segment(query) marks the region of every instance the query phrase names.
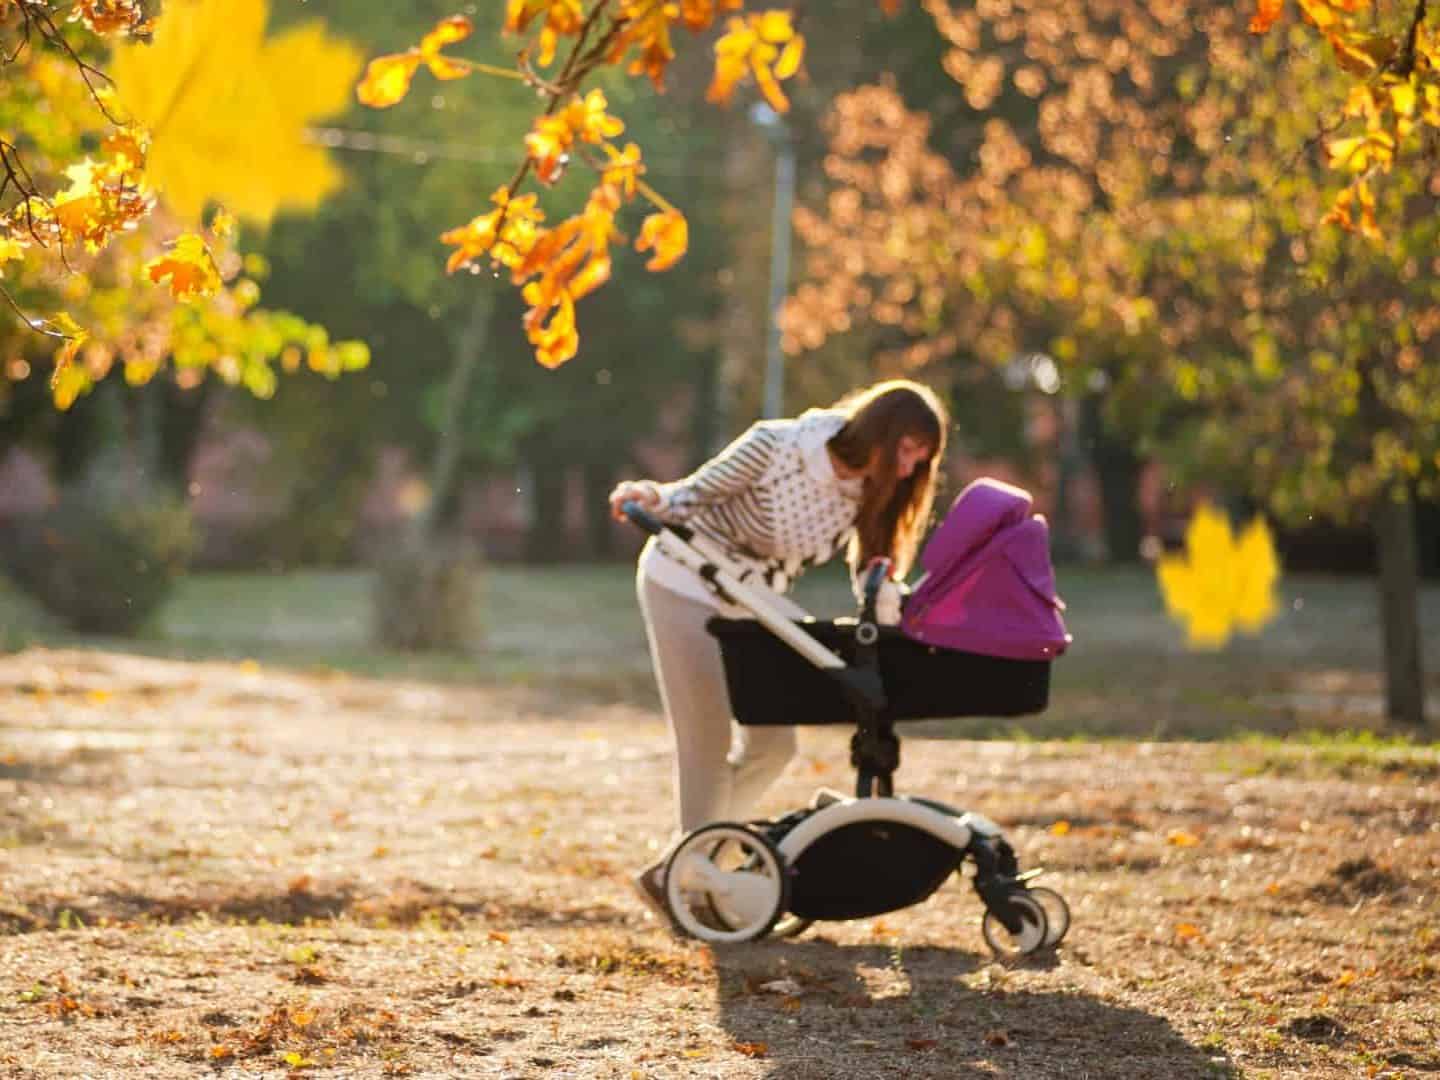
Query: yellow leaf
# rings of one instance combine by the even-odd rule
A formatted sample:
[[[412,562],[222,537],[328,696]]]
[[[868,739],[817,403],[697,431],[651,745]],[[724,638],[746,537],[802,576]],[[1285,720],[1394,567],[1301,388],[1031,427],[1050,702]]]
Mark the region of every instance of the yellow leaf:
[[[1180,923],[1175,926],[1174,932],[1176,937],[1182,941],[1195,940],[1203,937],[1203,933],[1199,927],[1190,923]]]
[[[229,239],[233,237],[235,231],[236,223],[234,216],[222,208],[215,212],[211,219],[210,230],[215,236],[224,239]]]
[[[1242,532],[1237,547],[1235,565],[1238,574],[1234,592],[1234,608],[1236,625],[1243,631],[1256,634],[1278,614],[1275,588],[1280,572],[1279,561],[1270,530],[1263,520],[1257,517]]]
[[[1068,835],[1072,827],[1070,822],[1066,820],[1060,820],[1053,823],[1047,831],[1052,835],[1057,836],[1063,836]]]
[[[1253,520],[1237,544],[1227,518],[1208,504],[1199,505],[1186,532],[1186,555],[1165,555],[1157,563],[1157,578],[1168,615],[1186,625],[1189,646],[1200,649],[1215,649],[1224,645],[1237,628],[1247,633],[1257,633],[1277,614],[1278,606],[1273,595],[1280,569],[1269,529],[1261,519]]]
[[[3,267],[5,263],[23,258],[27,247],[25,243],[15,237],[7,235],[0,235],[0,277],[3,277]]]
[[[350,45],[329,38],[317,21],[297,26],[269,39],[265,35],[269,0],[228,0],[224,4],[199,0],[168,0],[150,45],[122,45],[116,49],[110,65],[123,111],[151,134],[146,175],[175,213],[196,222],[208,202],[219,201],[240,218],[265,224],[280,210],[312,208],[339,185],[340,176],[323,149],[308,142],[305,132],[315,121],[344,109],[362,59]]]
[[[395,105],[405,97],[409,90],[413,77],[421,62],[421,57],[415,52],[402,54],[382,55],[371,60],[367,66],[363,77],[356,89],[356,95],[361,104],[374,108],[385,108]]]
[[[1407,81],[1392,86],[1390,92],[1394,108],[1397,114],[1406,117],[1413,116],[1418,102],[1417,88],[1413,82]]]
[[[1194,846],[1200,843],[1199,838],[1187,831],[1181,829],[1171,830],[1167,837],[1167,843],[1173,846],[1185,847]]]

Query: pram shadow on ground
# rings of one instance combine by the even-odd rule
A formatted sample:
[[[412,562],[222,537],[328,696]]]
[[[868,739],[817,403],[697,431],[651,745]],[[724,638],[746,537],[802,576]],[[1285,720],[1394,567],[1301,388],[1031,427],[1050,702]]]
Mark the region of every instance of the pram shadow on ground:
[[[1040,1080],[1052,1077],[1123,1077],[1127,1080],[1239,1077],[1239,1071],[1220,1053],[1190,1044],[1162,1017],[1073,991],[1034,991],[1018,986],[1020,972],[1063,966],[1064,955],[1038,957],[1010,966],[997,965],[985,954],[928,946],[838,944],[818,937],[781,946],[771,943],[714,947],[719,1019],[738,1051],[767,1061],[772,1080],[835,1080],[859,1077],[903,1077],[909,1080],[1004,1076]]]

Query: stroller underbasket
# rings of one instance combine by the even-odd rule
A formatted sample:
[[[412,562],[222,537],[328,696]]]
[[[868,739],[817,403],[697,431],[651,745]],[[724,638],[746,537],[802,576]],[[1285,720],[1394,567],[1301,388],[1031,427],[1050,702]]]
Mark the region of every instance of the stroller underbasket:
[[[977,716],[1009,717],[1042,712],[1048,704],[1051,661],[997,657],[927,645],[909,638],[896,627],[879,628],[878,665],[887,703],[883,716],[892,721]],[[707,625],[720,644],[733,712],[738,722],[746,726],[854,724],[854,714],[840,685],[753,619],[712,618]],[[856,663],[855,620],[803,620],[796,625],[850,664]]]

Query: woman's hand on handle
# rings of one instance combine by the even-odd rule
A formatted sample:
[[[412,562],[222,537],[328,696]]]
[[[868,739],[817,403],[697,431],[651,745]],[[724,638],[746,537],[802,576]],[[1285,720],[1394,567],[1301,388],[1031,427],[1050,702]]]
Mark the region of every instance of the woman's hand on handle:
[[[660,495],[654,484],[649,481],[625,481],[617,485],[612,491],[609,497],[609,502],[612,515],[617,521],[626,521],[626,516],[623,510],[623,504],[631,500],[647,510],[655,511],[661,503]]]

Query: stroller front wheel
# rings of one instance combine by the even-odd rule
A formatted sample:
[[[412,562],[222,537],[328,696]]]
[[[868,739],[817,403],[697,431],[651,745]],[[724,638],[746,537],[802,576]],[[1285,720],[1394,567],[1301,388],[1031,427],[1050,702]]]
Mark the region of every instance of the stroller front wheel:
[[[1054,890],[1043,886],[1033,886],[1026,889],[1028,895],[1038,901],[1045,910],[1047,918],[1047,931],[1044,943],[1044,948],[1054,948],[1059,944],[1069,929],[1071,918],[1069,906],[1062,896]]]
[[[1048,918],[1044,907],[1024,891],[1017,890],[1003,897],[1019,927],[1018,932],[1011,931],[994,911],[987,909],[982,921],[982,935],[993,953],[999,958],[1010,959],[1031,955],[1047,946],[1049,933]]]
[[[785,909],[790,889],[782,858],[768,839],[742,824],[718,823],[699,828],[684,838],[671,855],[665,870],[665,899],[674,923],[691,936],[711,943],[736,943],[758,939],[769,933]]]

